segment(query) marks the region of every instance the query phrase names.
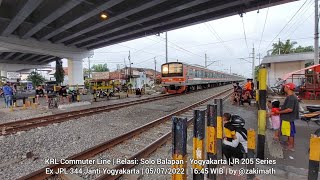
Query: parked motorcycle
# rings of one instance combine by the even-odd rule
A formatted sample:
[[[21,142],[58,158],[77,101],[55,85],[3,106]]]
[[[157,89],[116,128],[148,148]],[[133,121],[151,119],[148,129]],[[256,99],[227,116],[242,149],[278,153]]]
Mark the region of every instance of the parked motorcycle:
[[[308,124],[310,121],[314,122],[320,126],[320,105],[309,105],[311,106],[306,106],[306,107],[308,111],[307,112],[303,112],[300,117],[300,119],[307,122]]]

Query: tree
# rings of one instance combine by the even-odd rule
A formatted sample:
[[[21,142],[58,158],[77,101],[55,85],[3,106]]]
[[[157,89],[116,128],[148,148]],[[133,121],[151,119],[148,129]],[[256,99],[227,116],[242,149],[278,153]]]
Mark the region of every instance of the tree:
[[[32,72],[28,75],[27,80],[32,82],[32,83],[35,87],[40,85],[45,82],[45,78],[39,74],[40,73],[33,71],[35,72]]]
[[[298,47],[294,49],[295,54],[296,53],[307,52],[313,52],[314,50],[313,46],[309,46],[303,47],[299,45]]]
[[[62,64],[62,61],[60,60],[56,60],[56,70],[54,76],[56,80],[57,83],[60,84],[64,81],[64,74],[65,76],[64,71]]]
[[[91,69],[93,72],[109,72],[109,70],[106,63],[104,64],[94,64]]]
[[[277,43],[273,43],[273,48],[274,49],[268,50],[273,52],[270,54],[274,55],[279,54],[279,48],[280,50],[280,54],[288,54],[294,52],[294,46],[298,43],[294,41],[292,43],[288,38],[285,43],[281,42]]]

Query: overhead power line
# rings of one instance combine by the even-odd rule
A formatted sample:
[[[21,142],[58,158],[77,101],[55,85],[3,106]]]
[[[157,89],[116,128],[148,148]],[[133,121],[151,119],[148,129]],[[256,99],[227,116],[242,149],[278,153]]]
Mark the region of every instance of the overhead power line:
[[[194,55],[198,56],[202,58],[204,58],[204,56],[194,53],[184,48],[183,48],[176,44],[168,40],[168,42],[172,44],[177,47],[177,48],[175,48],[175,49],[184,51]],[[165,40],[166,39],[160,36],[156,36],[162,39],[164,42]],[[174,47],[170,46],[173,48],[174,48]],[[178,48],[179,48],[180,49],[176,49]]]
[[[306,12],[311,9],[312,13],[314,13],[314,9],[312,7],[314,4],[314,0],[309,0],[309,4],[306,4],[301,10],[298,14],[297,18],[295,18],[295,20],[287,29],[286,27],[286,31],[283,33],[283,37],[284,36],[291,34],[290,32],[293,28],[297,29],[294,27],[299,27],[300,24],[304,23],[305,19],[304,16]]]
[[[264,33],[266,24],[269,11],[269,7],[268,7],[265,19],[263,28],[260,40],[258,48],[258,52],[260,53],[260,50],[261,42],[263,38]],[[269,0],[269,4],[270,4],[270,0]]]
[[[274,41],[281,33],[288,25],[298,13],[303,7],[306,3],[308,0],[306,0],[295,13],[291,18],[284,26],[280,31],[273,39],[270,43],[265,50],[266,51],[267,51],[269,47],[272,43],[273,41],[274,43]]]
[[[230,48],[225,45],[223,40],[222,39],[219,35],[214,29],[211,25],[211,24],[204,23],[211,33],[211,34],[215,36],[216,40],[217,38],[219,42],[223,45],[227,52],[232,52]]]
[[[248,46],[246,33],[245,28],[243,17],[243,14],[240,15],[241,17],[243,28],[244,36],[247,49],[249,52],[249,47]]]

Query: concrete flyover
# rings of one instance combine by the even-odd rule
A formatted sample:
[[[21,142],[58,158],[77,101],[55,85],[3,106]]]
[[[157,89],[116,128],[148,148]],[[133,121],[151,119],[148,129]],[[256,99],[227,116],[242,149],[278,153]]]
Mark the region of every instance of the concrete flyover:
[[[259,9],[294,1],[295,0],[141,0],[137,1],[129,0],[111,0],[105,1],[93,0],[0,0],[0,60],[5,63],[20,64],[45,64],[53,61],[59,58],[68,58],[70,67],[69,78],[71,85],[79,84],[83,84],[82,73],[78,68],[82,68],[82,59],[93,55],[93,50],[99,48],[142,37],[191,25]],[[100,14],[105,14],[108,18],[102,19]]]

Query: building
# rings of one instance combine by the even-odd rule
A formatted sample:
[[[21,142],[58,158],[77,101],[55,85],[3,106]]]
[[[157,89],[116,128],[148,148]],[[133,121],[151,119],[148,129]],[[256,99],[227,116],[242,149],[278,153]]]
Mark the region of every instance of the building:
[[[279,77],[280,78],[284,77],[285,74],[298,70],[305,68],[306,64],[314,61],[314,53],[312,52],[307,52],[305,53],[299,53],[285,54],[277,55],[265,56],[263,59],[261,64],[265,65],[268,71],[268,73],[267,82],[269,87],[273,87],[275,83],[279,81]],[[298,84],[300,83],[298,79],[294,79],[294,83]]]
[[[131,67],[131,80],[130,77],[130,68],[128,67],[121,69],[122,74],[123,74],[126,79],[130,79],[130,83],[132,84],[132,88],[142,88],[146,85],[151,86],[155,84],[154,82],[155,70],[147,68],[141,68]],[[156,71],[156,75],[157,75],[161,73]]]

